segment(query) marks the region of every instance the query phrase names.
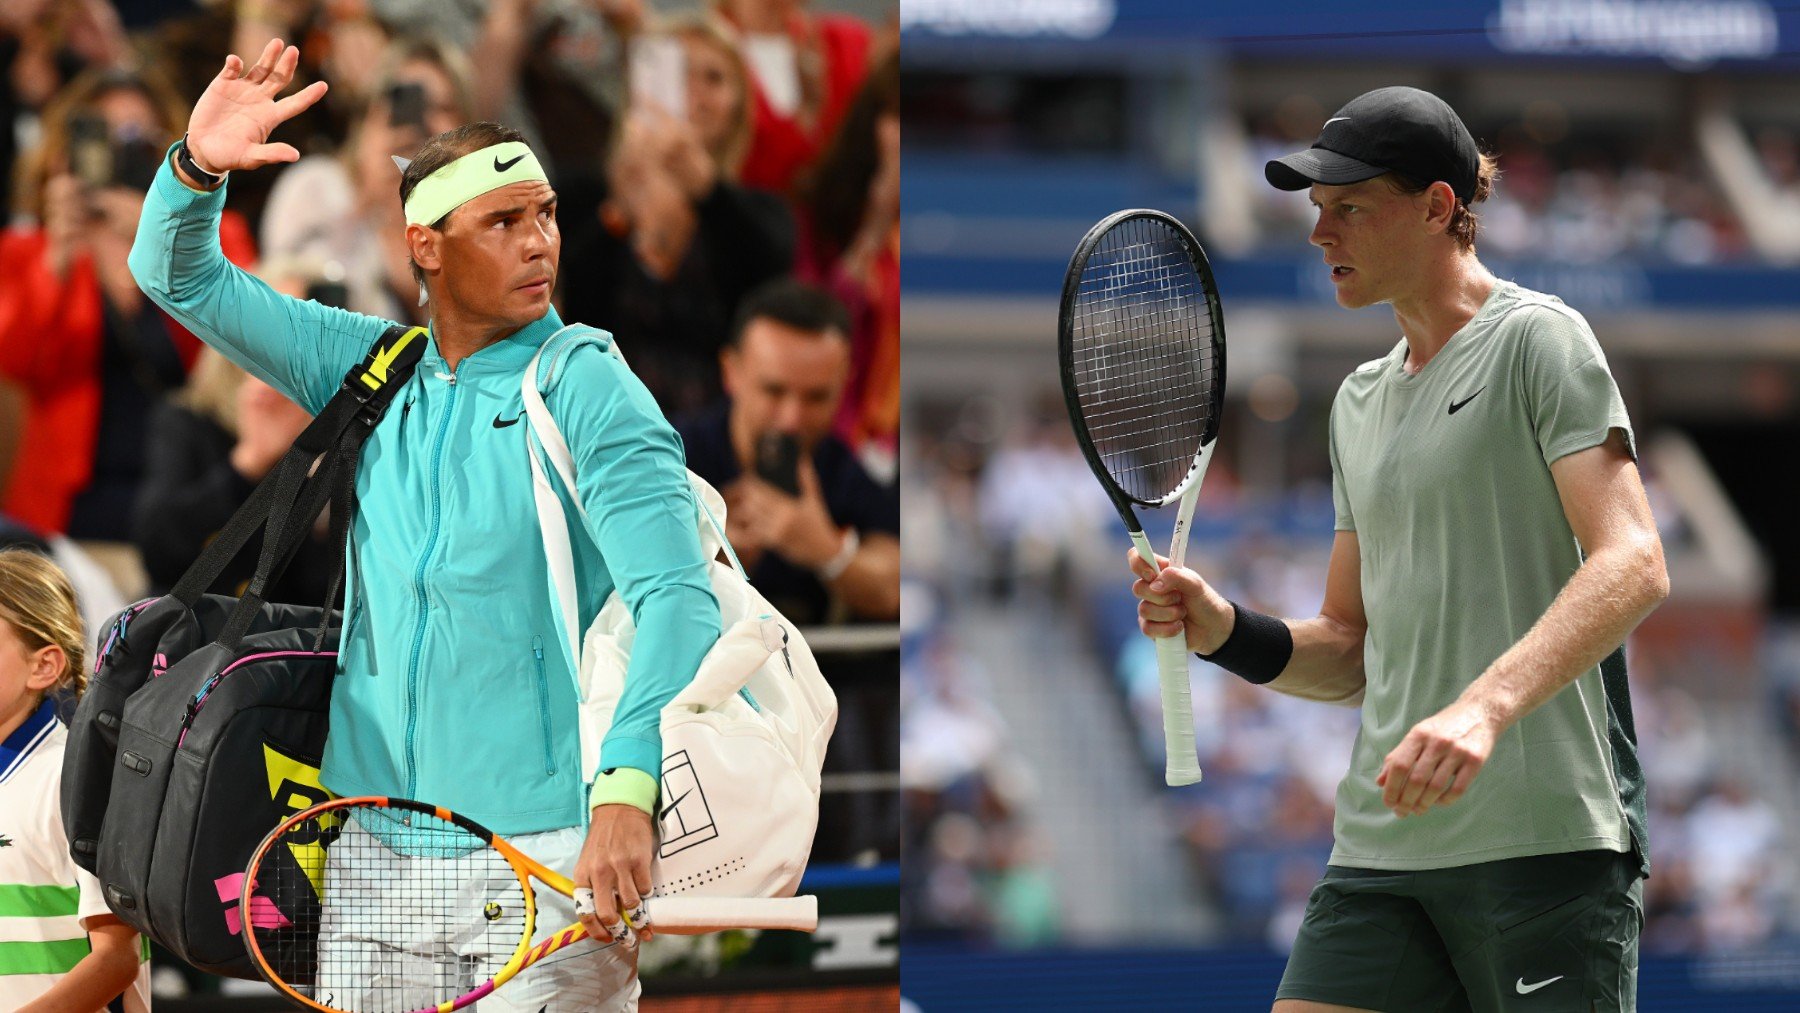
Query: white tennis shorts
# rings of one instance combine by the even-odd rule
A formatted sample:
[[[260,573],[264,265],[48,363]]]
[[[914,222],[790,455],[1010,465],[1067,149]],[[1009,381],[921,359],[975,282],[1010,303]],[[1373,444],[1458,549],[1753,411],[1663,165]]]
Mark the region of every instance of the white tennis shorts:
[[[372,1007],[378,990],[392,1000],[395,986],[408,990],[405,1003],[419,1009],[478,988],[508,959],[518,939],[490,931],[478,916],[489,897],[501,903],[517,902],[517,880],[509,873],[467,880],[458,892],[469,896],[458,908],[478,914],[470,926],[423,932],[424,912],[409,916],[392,902],[372,906],[368,914],[343,904],[327,907],[319,935],[322,973],[317,995],[342,1008]],[[532,965],[471,1008],[482,1013],[628,1013],[638,1006],[637,950],[585,938]],[[366,896],[388,884],[391,896],[403,895],[409,875],[423,889],[442,879],[443,871],[370,842],[358,842],[360,853],[372,843],[378,858],[352,873],[327,860],[325,872],[325,895]],[[576,827],[509,838],[521,851],[549,867],[571,876],[585,838],[585,829]],[[542,941],[576,921],[573,900],[534,882],[537,915],[532,942]],[[352,819],[341,834],[371,836]]]

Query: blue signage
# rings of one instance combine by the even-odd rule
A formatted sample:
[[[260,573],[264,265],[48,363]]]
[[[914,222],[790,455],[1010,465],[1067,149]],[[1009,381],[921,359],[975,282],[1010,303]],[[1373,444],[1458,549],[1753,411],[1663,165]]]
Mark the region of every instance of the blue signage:
[[[1270,0],[1252,5],[1199,4],[1175,0],[908,0],[899,7],[906,52],[926,53],[961,42],[1011,42],[1057,45],[1104,43],[1213,45],[1239,55],[1456,58],[1569,58],[1661,61],[1682,69],[1774,60],[1800,63],[1800,6],[1771,0],[1395,0],[1378,5],[1347,4],[1334,0]]]

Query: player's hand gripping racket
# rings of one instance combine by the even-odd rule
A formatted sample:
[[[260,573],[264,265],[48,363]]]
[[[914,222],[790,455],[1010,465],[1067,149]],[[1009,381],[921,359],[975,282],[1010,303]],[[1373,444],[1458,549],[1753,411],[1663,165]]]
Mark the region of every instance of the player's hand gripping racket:
[[[589,935],[579,922],[533,944],[538,914],[533,881],[572,898],[574,884],[473,821],[441,808],[399,798],[353,797],[326,801],[286,819],[260,843],[249,864],[238,903],[247,949],[261,974],[288,998],[306,1008],[351,1013],[448,1013],[476,1002],[536,962]],[[816,897],[735,899],[651,895],[644,904],[655,932],[686,934],[734,928],[811,930],[817,925]]]
[[[1082,451],[1115,505],[1140,555],[1154,566],[1156,558],[1131,505],[1160,507],[1180,501],[1169,557],[1172,566],[1183,565],[1195,501],[1216,442],[1224,394],[1225,344],[1221,306],[1206,257],[1191,233],[1179,221],[1157,210],[1117,211],[1094,226],[1077,247],[1065,277],[1059,321],[1061,376],[1070,417]],[[1157,640],[1167,754],[1167,783],[1181,786],[1201,779],[1195,744],[1184,637],[1178,635]]]

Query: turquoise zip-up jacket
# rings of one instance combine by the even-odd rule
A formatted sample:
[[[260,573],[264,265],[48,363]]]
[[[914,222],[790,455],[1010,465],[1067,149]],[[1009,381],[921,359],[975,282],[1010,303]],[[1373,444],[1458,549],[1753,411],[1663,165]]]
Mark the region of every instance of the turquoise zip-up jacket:
[[[584,824],[594,771],[581,771],[576,680],[555,606],[534,505],[521,392],[522,373],[538,347],[563,326],[553,308],[540,320],[462,360],[452,374],[431,339],[420,363],[364,446],[356,476],[358,510],[350,536],[345,622],[321,775],[324,785],[338,794],[394,794],[446,806],[509,836]],[[660,709],[689,682],[720,631],[720,616],[698,540],[682,445],[641,382],[620,362],[589,341],[571,348],[546,399],[576,458],[579,490],[588,511],[585,536],[572,531],[582,615],[593,616],[616,587],[638,629],[622,696],[601,751],[600,768],[631,768],[661,778]],[[204,194],[179,181],[166,158],[147,196],[128,264],[149,298],[227,357],[315,415],[391,322],[281,295],[224,259],[217,227],[227,188]]]

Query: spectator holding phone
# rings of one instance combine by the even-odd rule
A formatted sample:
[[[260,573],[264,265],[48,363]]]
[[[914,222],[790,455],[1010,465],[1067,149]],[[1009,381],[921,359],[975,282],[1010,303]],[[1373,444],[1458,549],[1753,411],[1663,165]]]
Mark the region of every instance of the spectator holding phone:
[[[191,334],[142,296],[126,264],[148,182],[183,116],[173,95],[151,75],[90,71],[76,77],[45,111],[43,141],[22,165],[23,215],[34,221],[0,233],[0,372],[26,399],[23,437],[0,509],[39,530],[107,541],[127,541],[142,464],[147,415],[164,393],[180,386],[200,347]],[[228,212],[219,223],[223,251],[233,262],[250,263],[255,255],[244,219]]]
[[[722,490],[728,505],[727,534],[758,589],[796,623],[820,623],[833,618],[833,598],[855,619],[897,620],[899,601],[899,512],[896,491],[878,485],[830,429],[845,390],[850,365],[849,322],[843,306],[820,288],[782,279],[753,292],[742,305],[733,339],[720,356],[728,400],[703,413],[677,422],[691,469]]]
[[[308,155],[281,173],[271,192],[260,223],[263,251],[270,260],[292,257],[316,264],[327,279],[343,284],[342,307],[372,316],[421,323],[428,317],[419,303],[419,285],[412,276],[404,243],[405,223],[392,195],[401,173],[391,158],[413,156],[428,139],[471,120],[472,102],[467,63],[458,51],[432,42],[411,40],[393,43],[385,55],[374,96],[350,132],[351,141],[335,155]],[[333,298],[317,290],[303,294],[329,305]]]
[[[687,18],[638,41],[631,110],[610,161],[605,186],[600,193],[564,189],[569,229],[569,284],[564,291],[565,307],[574,318],[603,320],[629,339],[623,347],[635,370],[670,415],[698,410],[719,398],[718,355],[728,336],[735,307],[755,287],[786,274],[794,256],[794,226],[785,202],[773,194],[739,185],[735,177],[748,145],[750,87],[745,66],[728,39],[710,22]]]

